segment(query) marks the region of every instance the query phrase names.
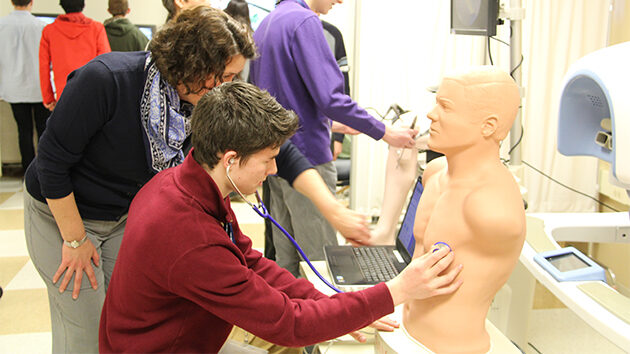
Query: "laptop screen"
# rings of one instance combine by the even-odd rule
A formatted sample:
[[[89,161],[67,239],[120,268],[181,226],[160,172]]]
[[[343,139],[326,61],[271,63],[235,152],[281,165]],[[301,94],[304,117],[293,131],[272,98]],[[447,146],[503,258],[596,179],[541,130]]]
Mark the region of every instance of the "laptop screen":
[[[407,250],[409,257],[413,256],[416,241],[413,232],[416,212],[420,198],[423,192],[423,187],[421,181],[421,175],[417,180],[414,187],[405,215],[398,234],[397,241]]]

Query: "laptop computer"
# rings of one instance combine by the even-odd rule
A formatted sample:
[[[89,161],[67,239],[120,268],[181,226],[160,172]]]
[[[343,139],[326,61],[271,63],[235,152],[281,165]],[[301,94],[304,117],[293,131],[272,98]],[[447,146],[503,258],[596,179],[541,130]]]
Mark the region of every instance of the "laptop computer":
[[[367,287],[393,278],[410,263],[415,247],[415,239],[413,235],[413,230],[416,212],[423,189],[420,176],[418,177],[411,195],[403,221],[397,235],[395,246],[375,246],[353,247],[348,245],[338,246],[324,246],[325,257],[332,279],[336,286],[348,289],[348,287],[354,288]]]

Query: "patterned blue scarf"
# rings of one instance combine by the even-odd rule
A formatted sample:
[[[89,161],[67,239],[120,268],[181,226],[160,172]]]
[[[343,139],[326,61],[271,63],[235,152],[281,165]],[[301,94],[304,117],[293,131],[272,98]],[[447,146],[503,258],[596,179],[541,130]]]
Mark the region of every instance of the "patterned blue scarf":
[[[176,89],[163,80],[156,66],[151,60],[149,53],[145,63],[145,71],[147,75],[141,101],[141,123],[145,134],[144,139],[148,164],[155,173],[182,163],[185,157],[183,149],[184,142],[191,133],[190,115],[192,109],[191,105],[185,104],[180,106],[180,99]]]

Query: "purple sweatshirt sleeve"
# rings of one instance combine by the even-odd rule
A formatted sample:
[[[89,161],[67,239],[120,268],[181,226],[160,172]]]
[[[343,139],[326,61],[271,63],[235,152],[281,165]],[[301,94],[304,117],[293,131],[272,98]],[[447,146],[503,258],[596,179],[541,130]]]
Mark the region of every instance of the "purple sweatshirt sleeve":
[[[323,34],[321,21],[315,16],[305,19],[296,30],[291,45],[291,49],[295,64],[305,85],[319,109],[329,118],[349,126],[377,140],[382,138],[385,133],[385,125],[370,115],[354,101],[344,93],[344,82],[343,76],[332,54]]]

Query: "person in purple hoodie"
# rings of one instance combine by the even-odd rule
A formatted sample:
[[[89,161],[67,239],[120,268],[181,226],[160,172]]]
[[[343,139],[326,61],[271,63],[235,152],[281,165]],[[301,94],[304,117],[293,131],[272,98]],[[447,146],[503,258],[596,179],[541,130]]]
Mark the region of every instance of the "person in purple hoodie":
[[[330,120],[336,121],[355,130],[363,133],[377,140],[381,139],[395,147],[414,147],[417,130],[387,126],[370,115],[344,92],[344,83],[342,74],[324,36],[322,25],[317,13],[326,14],[338,0],[284,0],[263,20],[253,36],[259,52],[259,58],[251,62],[250,75],[251,82],[272,94],[284,108],[295,111],[300,119],[300,128],[291,140],[312,163],[334,193],[336,182],[336,173],[330,148]],[[308,200],[274,175],[268,179],[270,191],[272,216],[294,236],[310,259],[323,260],[323,245],[337,243],[334,229]],[[273,238],[276,249],[276,262],[295,275],[299,274],[299,256],[293,247],[279,231],[273,230]]]

